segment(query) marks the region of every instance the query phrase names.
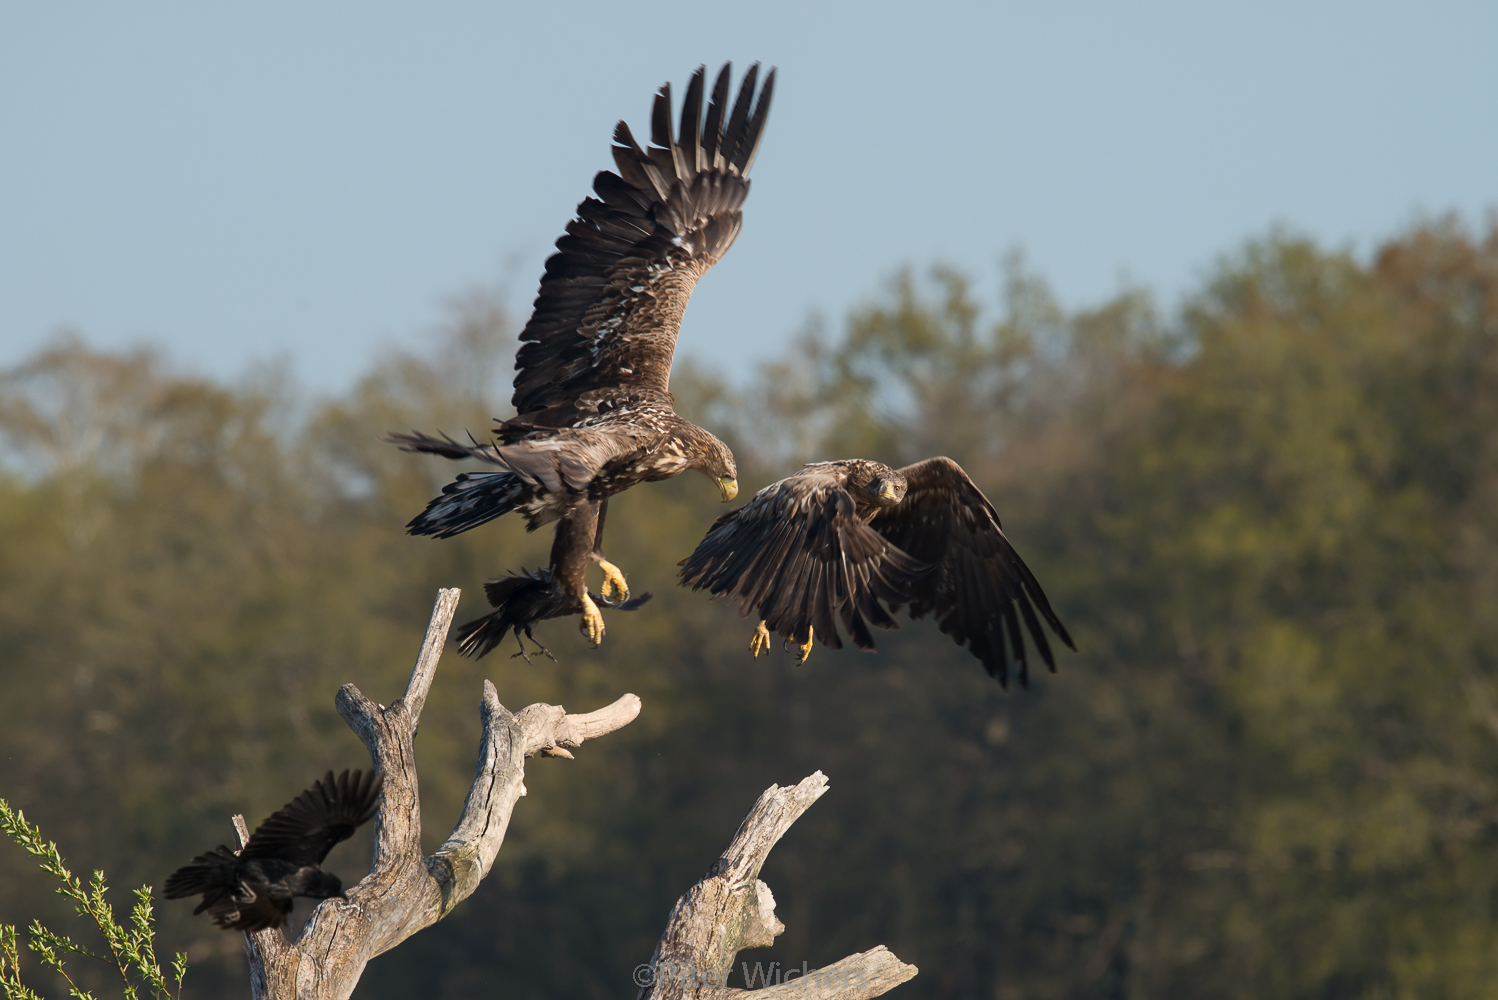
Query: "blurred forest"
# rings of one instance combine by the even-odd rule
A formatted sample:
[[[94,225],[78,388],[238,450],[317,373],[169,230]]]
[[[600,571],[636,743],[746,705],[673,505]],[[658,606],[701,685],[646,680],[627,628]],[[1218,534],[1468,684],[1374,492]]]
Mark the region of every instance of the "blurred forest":
[[[882,942],[922,971],[899,997],[1490,997],[1498,980],[1498,265],[1498,219],[1479,232],[1451,220],[1414,226],[1365,260],[1276,234],[1223,259],[1179,311],[1166,317],[1141,291],[1071,314],[1012,259],[1002,303],[985,307],[956,270],[900,274],[835,332],[808,332],[792,354],[735,383],[682,363],[672,384],[681,410],[735,447],[745,495],[810,459],[956,457],[987,492],[1081,648],[1008,694],[927,621],[881,636],[878,655],[816,648],[807,664],[747,656],[752,621],[673,585],[675,569],[721,509],[713,486],[694,474],[633,490],[611,505],[608,553],[655,602],[635,614],[605,613],[609,634],[596,652],[563,620],[537,630],[562,662],[444,657],[417,742],[429,847],[445,838],[472,777],[482,677],[515,709],[540,699],[586,712],[632,690],[645,701],[639,722],[566,760],[532,760],[508,840],[491,877],[452,917],[371,964],[357,997],[628,997],[676,898],[713,861],[760,790],[824,769],[832,791],[793,828],[765,868],[788,930],[774,947],[740,959],[815,967]],[[483,612],[482,579],[543,560],[549,540],[510,519],[445,542],[405,536],[400,528],[459,467],[378,443],[377,433],[410,428],[482,433],[507,400],[514,327],[490,297],[473,294],[426,351],[388,358],[345,397],[313,400],[272,370],[233,387],[182,376],[152,354],[109,354],[65,338],[0,378],[0,791],[57,841],[76,869],[105,868],[117,890],[150,883],[229,835],[233,811],[256,823],[323,772],[367,759],[332,707],[344,681],[383,701],[402,690],[438,587],[463,587],[459,622]],[[188,996],[245,995],[242,940],[163,902],[161,949],[189,951]],[[0,922],[67,921],[29,857],[0,844]],[[347,882],[366,866],[370,839],[360,835],[331,858]],[[706,343],[688,315],[684,343]]]

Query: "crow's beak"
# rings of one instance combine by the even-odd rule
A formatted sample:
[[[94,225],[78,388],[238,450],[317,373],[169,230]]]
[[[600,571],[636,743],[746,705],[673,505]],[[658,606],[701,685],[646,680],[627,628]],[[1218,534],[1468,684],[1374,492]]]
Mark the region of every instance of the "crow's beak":
[[[727,477],[719,480],[718,483],[723,502],[728,502],[734,499],[738,492],[738,485],[735,478]]]

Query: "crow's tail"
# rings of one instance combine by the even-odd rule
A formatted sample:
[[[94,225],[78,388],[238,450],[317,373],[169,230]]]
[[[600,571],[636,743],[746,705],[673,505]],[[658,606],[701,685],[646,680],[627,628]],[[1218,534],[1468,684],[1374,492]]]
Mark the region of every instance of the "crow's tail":
[[[533,638],[532,627],[544,620],[582,612],[581,605],[554,582],[549,566],[536,570],[489,580],[485,585],[485,592],[494,612],[461,625],[456,634],[460,654],[478,659],[488,653],[513,631],[522,651],[515,655],[526,655],[521,635],[531,639],[549,658],[552,653]],[[647,593],[613,608],[613,610],[633,611],[649,601],[652,595]],[[591,595],[595,601],[601,602],[597,595]]]

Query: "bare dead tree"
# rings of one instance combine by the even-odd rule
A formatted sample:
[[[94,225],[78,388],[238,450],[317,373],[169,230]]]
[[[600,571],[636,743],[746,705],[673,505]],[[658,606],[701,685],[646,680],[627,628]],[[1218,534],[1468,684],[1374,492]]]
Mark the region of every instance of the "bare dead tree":
[[[458,589],[441,590],[417,661],[404,695],[387,707],[369,700],[353,683],[342,686],[335,699],[338,712],[364,742],[385,780],[377,824],[374,860],[369,874],[347,892],[348,900],[330,899],[317,906],[295,942],[288,942],[279,928],[247,934],[253,997],[279,1000],[350,997],[367,962],[448,914],[488,873],[502,843],[514,805],[524,793],[524,760],[537,753],[568,758],[569,749],[628,724],[640,713],[640,699],[629,693],[603,709],[584,715],[569,715],[560,707],[536,703],[515,714],[500,704],[493,684],[485,680],[481,709],[482,733],[477,771],[460,819],[447,841],[430,857],[422,857],[420,809],[413,742],[459,596]],[[248,833],[243,817],[234,817],[242,845]]]
[[[457,589],[440,590],[417,663],[403,695],[387,707],[371,701],[351,683],[337,692],[336,710],[363,741],[384,778],[372,868],[342,899],[323,900],[313,911],[294,943],[279,928],[246,934],[252,994],[258,1000],[344,1000],[351,995],[368,961],[446,916],[487,876],[503,841],[514,805],[524,794],[524,759],[533,755],[572,758],[571,749],[629,724],[640,713],[641,700],[631,693],[592,713],[571,716],[561,707],[537,703],[513,714],[500,703],[493,684],[485,680],[481,707],[482,733],[476,774],[457,827],[433,856],[421,856],[421,821],[413,740],[460,595]],[[738,949],[769,944],[785,928],[773,915],[774,898],[757,876],[769,851],[795,819],[827,788],[820,771],[793,787],[766,790],[713,870],[678,902],[649,970],[712,969],[710,978],[663,974],[641,997],[723,997],[744,992],[722,987]],[[877,996],[917,973],[882,947],[848,958],[810,977],[769,988],[765,996],[849,1000]],[[241,847],[249,835],[243,816],[234,816]]]
[[[818,770],[794,786],[771,786],[759,798],[723,854],[704,877],[684,894],[673,908],[666,929],[649,963],[637,968],[638,1000],[722,1000],[750,993],[771,1000],[861,1000],[878,996],[918,974],[915,966],[903,963],[883,945],[816,970],[789,970],[777,984],[750,991],[725,986],[739,950],[767,946],[786,928],[774,914],[775,902],[770,889],[758,876],[770,851],[800,815],[828,789],[827,778]]]

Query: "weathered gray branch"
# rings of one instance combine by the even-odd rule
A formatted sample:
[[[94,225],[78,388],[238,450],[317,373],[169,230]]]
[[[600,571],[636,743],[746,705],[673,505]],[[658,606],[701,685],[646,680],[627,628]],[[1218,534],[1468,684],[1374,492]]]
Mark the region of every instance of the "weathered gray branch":
[[[569,715],[560,707],[536,703],[515,714],[501,706],[493,685],[485,680],[481,713],[483,727],[477,772],[461,817],[451,836],[432,857],[421,857],[421,822],[413,739],[458,600],[459,590],[441,590],[417,662],[404,695],[387,708],[370,701],[352,684],[343,685],[335,699],[338,712],[365,743],[385,779],[377,823],[375,858],[369,874],[347,892],[348,900],[330,899],[318,905],[295,942],[288,942],[278,929],[247,935],[253,997],[280,1000],[349,997],[368,961],[445,916],[487,876],[500,847],[515,803],[524,793],[524,759],[537,753],[569,757],[568,749],[629,724],[640,712],[640,699],[629,693],[603,709],[583,715]],[[242,817],[235,817],[241,840],[247,835]]]
[[[727,1000],[750,992],[725,986],[735,958],[741,949],[769,946],[785,928],[774,914],[775,901],[769,887],[757,878],[770,851],[800,815],[827,790],[827,778],[819,770],[795,786],[772,786],[761,795],[719,861],[674,906],[664,933],[648,965],[635,970],[641,988],[637,1000],[674,1000],[680,998]],[[817,970],[790,969],[778,984],[752,991],[756,997],[802,1000],[861,1000],[878,996],[915,976],[918,971],[881,946]]]

